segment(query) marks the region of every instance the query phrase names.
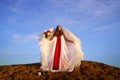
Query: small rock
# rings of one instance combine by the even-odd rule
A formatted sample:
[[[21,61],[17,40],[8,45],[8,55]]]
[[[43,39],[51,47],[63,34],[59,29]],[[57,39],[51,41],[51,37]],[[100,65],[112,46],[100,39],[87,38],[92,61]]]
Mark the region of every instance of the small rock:
[[[38,72],[38,76],[41,76],[41,72]]]

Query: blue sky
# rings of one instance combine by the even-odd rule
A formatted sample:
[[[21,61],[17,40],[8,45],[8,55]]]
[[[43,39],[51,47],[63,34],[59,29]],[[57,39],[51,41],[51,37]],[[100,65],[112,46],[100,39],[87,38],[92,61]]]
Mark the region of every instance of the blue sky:
[[[119,61],[120,55],[120,4],[120,0],[0,0],[0,65],[17,64],[30,63],[39,62],[40,60],[40,53],[39,49],[38,42],[35,37],[40,33],[43,31],[52,27],[56,27],[56,25],[60,24],[63,28],[67,28],[68,29],[72,32],[79,38],[81,39],[83,49],[85,58],[85,60],[95,61],[104,63],[115,66],[120,67]]]

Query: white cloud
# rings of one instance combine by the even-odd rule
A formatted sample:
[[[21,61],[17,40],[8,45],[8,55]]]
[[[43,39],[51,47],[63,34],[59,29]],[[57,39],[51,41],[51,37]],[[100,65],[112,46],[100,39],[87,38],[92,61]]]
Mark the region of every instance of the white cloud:
[[[109,26],[105,27],[97,27],[91,30],[92,31],[100,31],[110,29],[112,27],[107,27]]]
[[[112,14],[113,13],[119,9],[120,9],[120,0],[47,0],[45,4],[44,2],[44,5],[51,4],[53,10],[54,8],[55,12],[57,10],[62,10],[64,12],[68,13],[67,15],[71,15],[69,13],[76,14],[82,13],[86,13],[91,14],[95,16],[100,16],[108,14]],[[25,9],[26,5],[29,5],[27,4],[31,1],[27,0],[17,0],[17,1],[12,4],[14,5],[9,6],[9,9],[13,12],[19,14],[24,14],[27,9]],[[29,4],[30,8],[34,8],[31,10],[36,10],[38,9],[38,13],[40,9],[39,8],[40,7],[31,6]],[[43,8],[44,7],[40,6],[41,7]],[[32,12],[34,11],[29,11]]]
[[[23,15],[25,11],[24,6],[25,8],[24,3],[27,1],[25,0],[18,0],[14,1],[14,3],[10,6],[8,6],[8,9],[13,12],[18,14]]]
[[[7,23],[14,24],[17,22],[17,17],[15,16],[9,16],[7,20],[6,21]]]
[[[22,39],[22,36],[17,34],[15,34],[12,36],[14,41],[17,41]]]
[[[53,19],[52,23],[57,23],[54,25],[62,25],[68,28],[69,28],[70,25],[77,23],[77,22],[73,20],[69,20],[68,18],[61,17],[57,17]]]
[[[51,1],[54,6],[54,7],[64,9],[64,11],[66,11],[74,13],[83,13],[81,12],[86,13],[87,13],[91,14],[95,16],[101,16],[106,14],[110,14],[113,13],[120,8],[119,5],[120,7],[120,0],[51,0]]]
[[[14,52],[10,51],[1,51],[0,54],[14,54]]]
[[[15,13],[23,15],[21,14],[24,14],[24,11],[22,7],[18,6],[11,6],[10,8],[9,6],[9,10]]]
[[[37,34],[35,33],[31,34],[25,35],[16,34],[13,34],[12,36],[12,40],[15,42],[19,42],[22,43],[20,42],[24,43],[32,41],[36,39]]]

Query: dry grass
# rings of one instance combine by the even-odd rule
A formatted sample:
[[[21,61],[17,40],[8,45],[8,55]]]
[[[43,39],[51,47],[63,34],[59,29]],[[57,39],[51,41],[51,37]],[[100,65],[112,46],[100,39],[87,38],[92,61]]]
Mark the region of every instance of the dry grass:
[[[0,66],[0,80],[120,80],[120,68],[114,67],[115,66],[110,66],[106,64],[96,62],[88,61],[82,61],[81,66],[76,68],[75,68],[73,72],[55,72],[57,73],[50,72],[46,72],[46,74],[44,75],[38,76],[38,72],[42,72],[40,68],[40,64],[38,63],[29,64],[13,65],[4,66]]]

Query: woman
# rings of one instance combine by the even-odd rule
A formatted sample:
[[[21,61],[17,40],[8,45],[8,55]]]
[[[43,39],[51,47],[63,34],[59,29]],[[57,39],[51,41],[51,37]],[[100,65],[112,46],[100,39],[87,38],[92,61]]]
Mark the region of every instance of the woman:
[[[83,53],[80,46],[80,42],[78,38],[72,34],[69,30],[62,30],[62,28],[59,24],[54,31],[54,29],[52,29],[48,30],[43,33],[42,39],[41,39],[39,44],[40,46],[42,55],[41,56],[41,65],[42,63],[41,68],[44,70],[50,70],[55,72],[58,71],[69,71],[69,72],[73,71],[74,67],[76,67],[80,65],[81,61],[83,58]]]
[[[61,44],[62,46],[61,41],[61,37],[63,36],[66,40],[67,41],[72,42],[74,41],[67,40],[63,33],[62,29],[60,25],[58,25],[54,33],[54,36],[52,36],[57,38],[56,43],[55,52],[54,53],[53,66],[53,70],[58,70],[59,68],[59,62],[61,49]]]

